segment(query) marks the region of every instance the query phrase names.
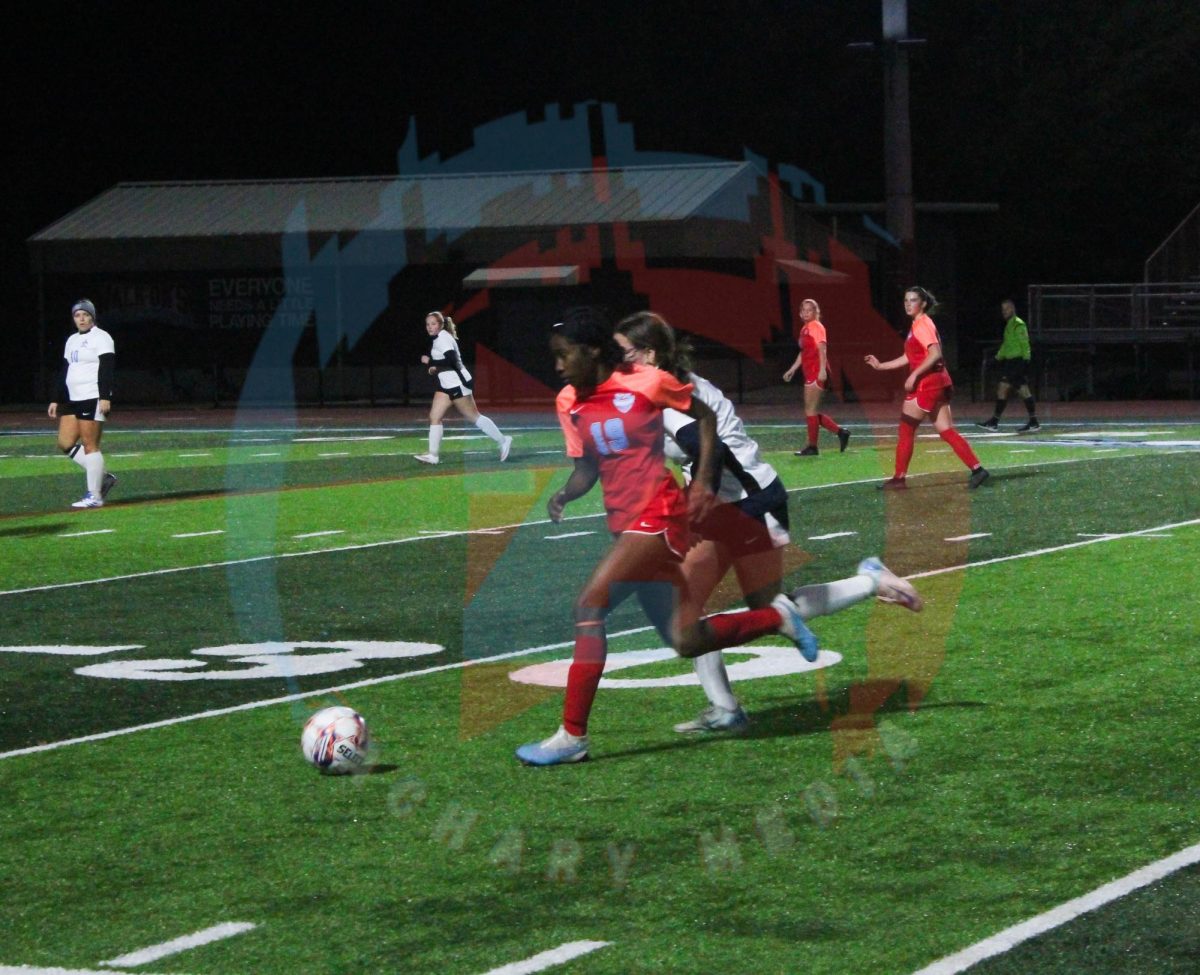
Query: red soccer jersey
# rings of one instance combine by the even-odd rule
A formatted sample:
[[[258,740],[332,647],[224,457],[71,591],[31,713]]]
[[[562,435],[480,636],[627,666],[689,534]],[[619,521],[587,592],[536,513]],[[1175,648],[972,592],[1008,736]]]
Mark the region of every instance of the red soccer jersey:
[[[609,530],[617,534],[631,527],[652,505],[657,513],[666,502],[668,507],[686,506],[685,496],[664,462],[663,408],[690,409],[693,387],[656,368],[635,364],[617,369],[584,399],[577,399],[577,390],[569,384],[558,395],[555,407],[563,430],[567,455],[573,457],[592,456],[597,460]]]
[[[800,331],[801,365],[806,382],[815,382],[819,376],[820,368],[820,358],[818,346],[827,342],[825,326],[818,319],[804,324]]]
[[[933,321],[928,315],[922,314],[914,319],[904,345],[904,350],[911,372],[923,363],[928,354],[929,346],[936,344],[941,347],[940,337]],[[952,385],[952,380],[942,360],[937,363],[931,371],[922,376],[917,385],[918,390],[932,390]]]

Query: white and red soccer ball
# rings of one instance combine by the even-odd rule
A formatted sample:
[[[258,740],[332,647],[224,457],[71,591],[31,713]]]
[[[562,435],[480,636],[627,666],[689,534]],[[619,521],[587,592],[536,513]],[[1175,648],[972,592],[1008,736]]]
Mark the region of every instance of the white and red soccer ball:
[[[368,766],[367,758],[370,744],[368,728],[363,717],[351,708],[342,706],[324,708],[312,715],[304,725],[301,738],[301,747],[305,760],[324,774],[345,774],[364,771]]]

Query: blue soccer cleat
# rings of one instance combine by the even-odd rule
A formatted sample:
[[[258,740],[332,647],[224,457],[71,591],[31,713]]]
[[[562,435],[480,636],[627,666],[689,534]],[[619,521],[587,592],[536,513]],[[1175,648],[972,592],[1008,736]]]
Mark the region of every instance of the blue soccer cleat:
[[[770,604],[781,616],[780,632],[792,640],[804,659],[809,662],[815,662],[819,653],[818,640],[809,628],[795,603],[786,595],[779,593]]]
[[[589,743],[587,736],[576,736],[567,732],[562,725],[553,736],[540,742],[523,745],[516,750],[516,756],[523,764],[535,766],[546,766],[584,761],[588,758]]]

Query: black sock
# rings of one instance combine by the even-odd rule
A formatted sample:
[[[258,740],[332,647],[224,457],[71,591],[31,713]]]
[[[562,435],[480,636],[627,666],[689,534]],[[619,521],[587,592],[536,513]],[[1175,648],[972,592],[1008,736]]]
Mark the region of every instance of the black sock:
[[[1006,407],[1006,399],[997,399],[994,406],[993,419],[998,420],[1003,413]]]
[[[1023,401],[1031,420],[1036,420],[1036,414],[1035,412],[1036,406],[1034,397],[1030,396]]]

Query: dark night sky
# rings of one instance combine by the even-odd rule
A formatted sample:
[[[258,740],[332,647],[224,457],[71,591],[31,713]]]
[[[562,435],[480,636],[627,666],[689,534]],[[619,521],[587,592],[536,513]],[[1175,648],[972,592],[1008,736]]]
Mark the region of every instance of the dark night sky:
[[[569,3],[403,1],[399,3],[161,5],[48,3],[28,10],[9,47],[22,53],[8,101],[13,111],[9,216],[4,242],[5,290],[20,318],[5,342],[9,358],[28,355],[20,337],[35,310],[24,239],[118,181],[355,175],[392,173],[412,115],[417,117],[421,152],[451,155],[469,146],[472,127],[508,113],[591,99],[614,102],[637,133],[638,147],[739,158],[746,146],[775,162],[792,162],[824,182],[830,202],[883,199],[881,77],[877,57],[846,52],[846,42],[879,36],[880,0],[715,0]],[[915,188],[918,199],[994,201],[1002,207],[972,276],[995,297],[1039,281],[1135,280],[1143,259],[1200,199],[1200,5],[1191,0],[978,0],[909,0],[910,34],[928,39],[912,71]]]

